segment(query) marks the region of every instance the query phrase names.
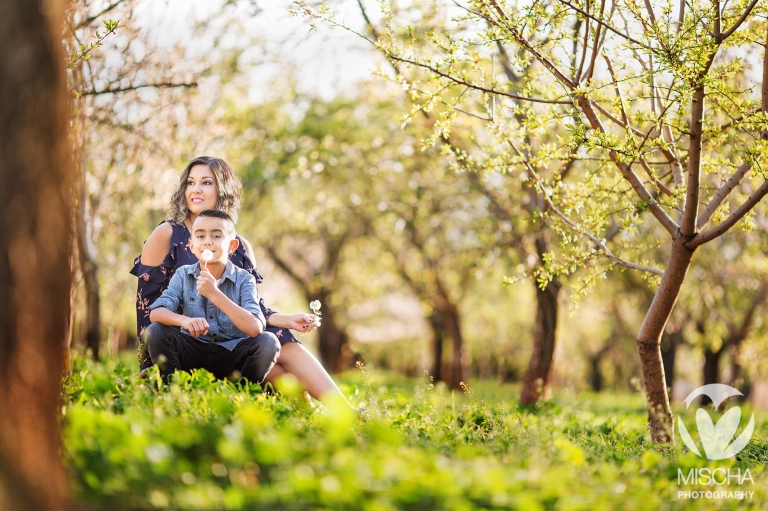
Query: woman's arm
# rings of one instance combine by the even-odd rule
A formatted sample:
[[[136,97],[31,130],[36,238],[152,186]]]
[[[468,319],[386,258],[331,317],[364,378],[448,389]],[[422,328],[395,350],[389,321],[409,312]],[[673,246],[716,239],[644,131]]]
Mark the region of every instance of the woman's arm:
[[[241,236],[240,237],[241,241],[242,239],[244,249],[246,253],[246,254],[253,264],[255,265],[255,256],[251,245],[248,240]]]
[[[305,313],[289,314],[282,314],[269,309],[264,305],[262,299],[262,309],[267,322],[267,326],[292,329],[304,333],[312,331],[316,328],[314,315]],[[255,265],[255,256],[251,244],[241,235],[240,235],[246,255]]]
[[[158,266],[163,262],[169,251],[173,232],[173,228],[170,223],[166,222],[157,227],[152,233],[145,243],[142,250],[141,257],[141,263],[147,266]]]
[[[316,328],[315,317],[313,314],[302,313],[290,314],[273,313],[267,318],[268,326],[292,329],[304,333],[312,331]]]

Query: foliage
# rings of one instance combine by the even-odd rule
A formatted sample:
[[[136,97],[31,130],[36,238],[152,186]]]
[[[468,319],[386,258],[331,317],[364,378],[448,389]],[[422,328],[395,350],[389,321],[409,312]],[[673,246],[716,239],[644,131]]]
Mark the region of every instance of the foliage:
[[[311,405],[287,385],[284,394],[265,394],[256,386],[217,381],[204,371],[180,375],[167,387],[159,386],[157,375],[145,381],[137,378],[132,367],[114,359],[98,364],[79,357],[64,385],[64,454],[71,473],[77,500],[92,505],[119,508],[251,509],[255,507],[289,509],[610,509],[621,505],[628,509],[726,509],[745,506],[737,501],[714,502],[677,500],[677,469],[707,464],[681,448],[658,452],[648,444],[642,397],[636,395],[563,397],[550,404],[524,410],[509,402],[509,389],[481,385],[462,395],[424,381],[417,384],[368,375],[352,376],[342,388],[356,404],[365,404],[369,412],[358,417],[342,407]],[[765,416],[758,419],[755,437],[734,466],[755,473],[753,509],[767,505],[768,497],[763,481],[763,467],[768,459],[768,423]]]

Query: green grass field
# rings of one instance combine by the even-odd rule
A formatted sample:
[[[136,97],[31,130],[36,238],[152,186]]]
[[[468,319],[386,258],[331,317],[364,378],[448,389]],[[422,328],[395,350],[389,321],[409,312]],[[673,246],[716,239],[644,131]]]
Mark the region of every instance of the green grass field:
[[[347,373],[341,387],[355,405],[365,404],[369,411],[360,417],[337,403],[313,407],[289,381],[280,395],[261,393],[257,386],[247,387],[214,380],[207,373],[181,374],[169,387],[158,386],[158,379],[138,380],[132,363],[110,360],[98,365],[79,357],[64,385],[64,450],[77,502],[104,508],[259,509],[467,510],[476,509],[765,509],[768,505],[764,466],[768,460],[768,416],[756,413],[755,435],[737,458],[712,463],[680,447],[662,451],[648,444],[644,400],[640,394],[601,394],[557,395],[551,402],[529,410],[517,407],[518,387],[485,382],[470,383],[468,393],[447,391],[443,386],[372,372]],[[749,471],[755,483],[678,486],[678,471],[705,467]],[[678,498],[678,491],[754,491],[750,499]]]

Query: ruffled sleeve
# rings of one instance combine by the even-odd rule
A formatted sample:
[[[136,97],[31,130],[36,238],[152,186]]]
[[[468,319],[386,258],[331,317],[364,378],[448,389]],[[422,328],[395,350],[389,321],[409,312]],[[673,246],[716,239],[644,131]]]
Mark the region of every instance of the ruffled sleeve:
[[[149,307],[155,300],[161,296],[164,289],[165,289],[168,276],[168,269],[165,265],[153,266],[147,266],[141,263],[141,255],[135,259],[131,273],[138,278],[138,282],[136,298],[136,304],[138,355],[141,370],[153,365],[142,339],[143,334],[145,330],[151,323],[149,316]]]

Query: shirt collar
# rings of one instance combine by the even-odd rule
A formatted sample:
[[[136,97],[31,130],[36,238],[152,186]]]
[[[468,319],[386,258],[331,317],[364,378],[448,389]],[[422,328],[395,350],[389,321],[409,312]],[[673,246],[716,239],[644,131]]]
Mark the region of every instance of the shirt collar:
[[[229,279],[232,283],[236,283],[236,272],[235,267],[231,260],[227,260],[224,272],[221,280],[225,279]],[[197,281],[200,274],[201,268],[201,264],[199,261],[194,267],[192,274]]]

